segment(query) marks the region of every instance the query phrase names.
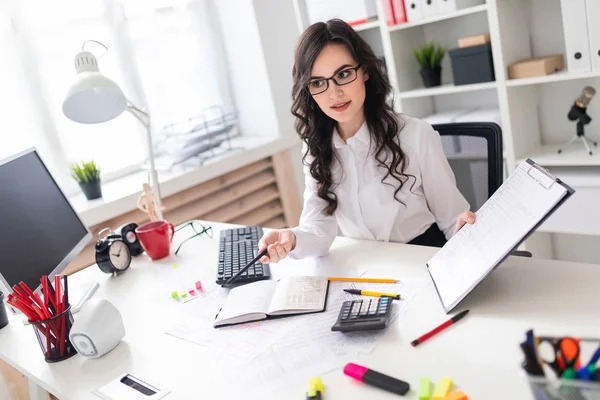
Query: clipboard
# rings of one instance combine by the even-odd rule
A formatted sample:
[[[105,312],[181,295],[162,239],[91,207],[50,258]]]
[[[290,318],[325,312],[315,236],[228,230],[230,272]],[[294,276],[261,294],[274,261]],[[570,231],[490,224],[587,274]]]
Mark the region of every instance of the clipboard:
[[[511,252],[515,250],[541,226],[565,201],[575,193],[575,190],[554,176],[547,170],[530,159],[526,159],[517,168],[524,170],[529,178],[549,193],[557,188],[552,189],[555,185],[559,185],[561,190],[564,189],[564,195],[551,207],[543,211],[540,218],[535,218],[535,224],[524,234],[515,235],[512,239],[516,240],[515,244],[502,250],[503,255],[483,269],[488,268],[482,276],[472,275],[472,282],[467,281],[468,285],[464,282],[460,282],[462,287],[457,298],[448,304],[444,300],[441,289],[442,281],[444,285],[444,292],[448,292],[447,286],[449,283],[439,279],[445,279],[444,275],[448,276],[452,271],[446,271],[439,273],[432,272],[432,267],[439,269],[438,265],[433,265],[434,262],[439,263],[435,258],[448,246],[455,246],[451,238],[441,250],[435,255],[429,261],[426,265],[439,299],[445,312],[448,313],[454,308],[478,285],[484,280],[500,265],[504,262]],[[483,206],[480,210],[484,209],[488,203],[492,202],[498,192],[501,197],[503,192],[510,191],[510,185],[514,184],[511,180],[517,171],[515,171]],[[508,220],[507,224],[512,223]],[[436,276],[438,280],[436,283]]]

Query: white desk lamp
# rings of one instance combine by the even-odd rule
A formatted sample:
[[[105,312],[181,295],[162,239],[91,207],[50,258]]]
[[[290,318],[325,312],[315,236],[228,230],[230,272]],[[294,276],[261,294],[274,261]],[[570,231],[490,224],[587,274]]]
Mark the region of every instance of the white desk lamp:
[[[149,179],[149,185],[156,195],[158,204],[157,211],[159,218],[162,219],[161,200],[160,189],[155,164],[150,122],[150,117],[148,113],[132,104],[125,96],[120,87],[113,81],[100,73],[96,57],[91,52],[83,51],[76,55],[74,63],[77,74],[74,82],[69,89],[65,97],[62,108],[65,116],[75,122],[86,124],[94,124],[109,121],[121,115],[123,111],[129,111],[146,129],[150,164]]]

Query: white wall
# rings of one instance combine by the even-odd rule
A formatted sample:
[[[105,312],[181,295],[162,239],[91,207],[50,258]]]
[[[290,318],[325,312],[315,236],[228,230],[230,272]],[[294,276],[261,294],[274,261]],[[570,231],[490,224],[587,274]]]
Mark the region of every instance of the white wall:
[[[291,105],[292,73],[294,49],[300,33],[297,26],[293,2],[289,0],[215,0],[214,4],[218,17],[227,59],[235,105],[239,113],[240,128],[245,135],[268,136],[280,137],[290,135],[295,136],[294,119],[290,111]],[[294,156],[292,160],[295,170],[295,177],[301,194],[304,189],[304,180],[299,155],[301,151],[299,147],[293,151]]]
[[[290,111],[292,103],[292,74],[294,51],[296,43],[300,33],[295,23],[295,14],[292,1],[270,0],[254,0],[254,11],[262,45],[264,61],[271,84],[270,86],[281,135],[296,134],[293,125],[294,119]]]
[[[555,259],[577,262],[600,264],[600,251],[597,250],[600,248],[600,237],[593,235],[554,234],[552,234],[551,239],[553,254]]]
[[[290,111],[292,103],[292,72],[295,47],[300,34],[296,21],[296,16],[293,1],[289,0],[254,0],[254,10],[262,47],[265,65],[270,83],[270,87],[279,128],[279,135],[284,136],[288,135],[296,136],[297,134],[294,128],[294,118]],[[295,170],[295,176],[300,194],[304,189],[304,179],[301,161],[301,146],[291,152],[293,152],[292,162]]]
[[[244,135],[261,136],[278,136],[279,129],[264,56],[252,0],[218,0],[214,2],[221,29],[222,37],[228,61],[228,66],[236,109],[239,113],[239,122],[241,131]]]

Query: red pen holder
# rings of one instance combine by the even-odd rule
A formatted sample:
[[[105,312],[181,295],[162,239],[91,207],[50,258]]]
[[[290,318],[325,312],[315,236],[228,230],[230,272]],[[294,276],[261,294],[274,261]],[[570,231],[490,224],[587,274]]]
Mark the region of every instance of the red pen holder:
[[[29,321],[33,327],[37,337],[39,344],[47,362],[52,363],[64,360],[76,354],[77,352],[70,342],[69,337],[70,330],[74,322],[70,305],[65,311],[49,319],[40,321]]]

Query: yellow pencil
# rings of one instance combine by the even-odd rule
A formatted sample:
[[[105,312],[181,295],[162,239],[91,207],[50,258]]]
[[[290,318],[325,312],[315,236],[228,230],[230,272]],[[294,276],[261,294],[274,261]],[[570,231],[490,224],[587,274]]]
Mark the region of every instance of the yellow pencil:
[[[381,292],[370,291],[357,289],[344,289],[345,292],[352,294],[368,296],[377,297],[388,297],[399,300],[401,299],[401,295],[397,294]]]
[[[371,278],[362,278],[340,277],[328,277],[329,282],[330,281],[336,281],[357,282],[379,283],[396,283],[400,281],[398,280],[393,279]]]

